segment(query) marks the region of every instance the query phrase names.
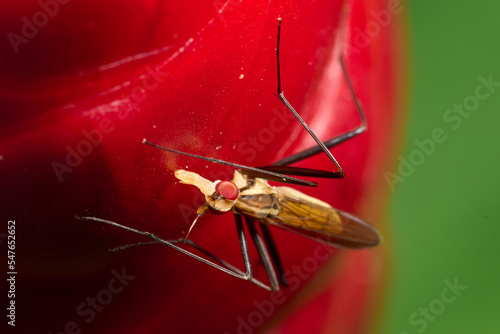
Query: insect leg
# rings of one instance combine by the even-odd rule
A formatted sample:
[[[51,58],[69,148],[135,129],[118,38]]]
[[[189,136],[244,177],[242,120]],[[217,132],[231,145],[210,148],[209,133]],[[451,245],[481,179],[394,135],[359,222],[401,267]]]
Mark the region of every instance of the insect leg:
[[[240,244],[245,244],[246,260],[244,255],[245,266],[247,271],[246,275],[245,273],[207,251],[190,240],[181,239],[173,240],[165,240],[147,231],[140,231],[111,221],[93,217],[84,217],[76,216],[75,218],[79,220],[86,220],[104,223],[130,231],[151,238],[157,243],[165,245],[208,265],[230,275],[244,280],[248,280],[265,289],[270,291],[272,288],[257,280],[252,278],[250,264],[248,257],[248,252],[246,248],[246,240],[244,235],[242,223],[240,218],[240,228],[243,235],[242,240],[240,231],[238,229],[238,234],[240,238]],[[186,250],[176,245],[176,243],[184,243],[198,250],[209,257],[216,262],[210,261]],[[117,247],[117,250],[124,249],[129,247],[150,244],[153,242],[143,242],[134,244],[126,245],[121,247]]]
[[[283,268],[277,248],[268,225],[259,222],[263,237],[270,254],[275,267],[278,273],[279,278],[281,282],[284,287],[288,287],[288,283],[285,277]]]
[[[111,252],[115,252],[127,249],[133,247],[149,245],[155,244],[159,244],[159,242],[155,241],[152,241],[148,242],[141,242],[130,244],[128,244],[117,247],[108,250]]]
[[[270,257],[263,240],[257,230],[253,221],[249,218],[245,216],[245,220],[246,224],[254,243],[267,274],[270,281],[271,289],[273,291],[279,291],[279,284],[277,279],[275,270],[274,269]]]
[[[249,280],[253,279],[252,278],[252,273],[250,261],[249,259],[248,248],[244,231],[243,227],[243,223],[240,215],[236,214],[234,214],[237,232],[241,250],[245,267],[246,273],[246,278]]]
[[[326,148],[330,149],[362,133],[366,131],[367,127],[366,120],[363,110],[355,92],[343,58],[340,55],[339,60],[344,76],[347,83],[361,121],[361,125],[354,129],[328,140],[323,143]],[[312,147],[299,152],[274,163],[273,166],[283,166],[295,163],[320,153],[324,151],[321,145],[316,145]]]
[[[253,224],[253,222],[249,221],[246,216],[245,219],[251,235],[262,261],[268,274],[271,285],[270,287],[257,280],[253,276],[248,252],[248,248],[244,231],[242,217],[238,214],[234,214],[235,221],[241,250],[246,271],[246,279],[251,281],[257,285],[271,291],[278,291],[279,287],[277,280],[264,245]]]
[[[332,178],[342,178],[344,174],[341,167],[329,150],[329,149],[346,141],[362,133],[367,129],[366,120],[360,103],[356,95],[345,64],[341,55],[339,58],[340,64],[361,121],[361,125],[354,129],[324,142],[321,142],[284,96],[281,85],[280,62],[279,51],[281,27],[281,19],[279,19],[277,41],[276,55],[277,59],[277,73],[278,85],[277,92],[279,98],[292,113],[318,144],[310,148],[299,152],[281,160],[276,162],[272,166],[258,167],[261,169],[271,171],[276,173],[292,175],[321,177]],[[311,169],[287,166],[294,163],[315,155],[324,151],[338,169],[337,173]],[[263,235],[283,285],[287,287],[287,283],[283,271],[280,258],[271,233],[267,225],[260,224]]]
[[[293,114],[302,125],[309,133],[317,143],[319,145],[304,150],[275,163],[272,165],[281,166],[288,165],[305,159],[308,157],[324,152],[336,166],[338,170],[336,178],[340,178],[344,175],[341,167],[328,149],[329,149],[365,131],[366,129],[366,120],[360,104],[355,93],[342,56],[339,59],[343,73],[360,117],[362,124],[355,129],[323,142],[317,137],[284,96],[281,86],[280,63],[279,51],[281,28],[281,19],[279,19],[276,51],[277,63],[278,89],[277,89],[278,97]]]
[[[295,110],[285,97],[281,86],[280,63],[279,51],[280,43],[281,27],[282,21],[279,17],[277,40],[276,54],[277,60],[277,67],[278,85],[277,89],[278,97],[292,113],[295,117],[308,132],[317,143],[321,149],[329,158],[335,165],[338,171],[334,173],[341,179],[344,175],[343,171],[340,165],[331,153],[326,147],[320,139],[319,139],[302,118]]]

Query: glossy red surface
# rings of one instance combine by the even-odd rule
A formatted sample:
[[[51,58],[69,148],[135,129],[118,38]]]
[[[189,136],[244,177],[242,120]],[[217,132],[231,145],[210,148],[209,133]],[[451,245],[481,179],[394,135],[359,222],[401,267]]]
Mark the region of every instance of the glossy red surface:
[[[335,258],[337,251],[288,232],[273,230],[292,286],[272,295],[248,282],[233,278],[169,248],[157,245],[133,248],[115,253],[108,252],[108,248],[145,240],[130,232],[92,222],[76,221],[75,215],[101,217],[172,240],[184,236],[204,199],[196,188],[178,183],[172,172],[181,167],[211,179],[231,179],[232,169],[169,153],[142,144],[143,137],[158,145],[253,166],[266,165],[314,143],[274,95],[277,86],[275,49],[278,17],[283,18],[281,52],[282,82],[285,95],[321,138],[326,139],[358,125],[360,121],[339,68],[337,31],[342,11],[342,1],[275,1],[229,2],[218,12],[223,2],[175,1],[49,1],[23,1],[0,5],[0,30],[5,37],[1,45],[0,183],[3,220],[16,220],[17,294],[18,329],[26,332],[153,333],[245,333],[261,327],[288,306],[332,253]],[[344,180],[321,180],[317,189],[300,189],[345,211],[361,214],[361,204],[369,200],[370,188],[387,158],[393,128],[396,55],[392,34],[397,25],[383,27],[366,46],[355,45],[355,27],[365,27],[371,8],[385,8],[384,1],[353,1],[347,14],[349,30],[345,35],[344,55],[357,94],[365,109],[370,131],[332,151],[347,172]],[[301,332],[309,321],[312,332],[342,323],[348,334],[358,331],[372,284],[355,287],[359,283],[346,273],[345,279],[336,278],[327,293],[339,306],[334,315],[310,301],[283,328],[284,333]],[[243,265],[231,215],[217,216],[209,213],[199,220],[190,238],[232,264]],[[300,165],[333,169],[325,157],[315,157]],[[266,278],[258,260],[253,261],[256,276]],[[343,308],[351,310],[348,317],[340,317]],[[362,260],[358,272],[367,271]]]

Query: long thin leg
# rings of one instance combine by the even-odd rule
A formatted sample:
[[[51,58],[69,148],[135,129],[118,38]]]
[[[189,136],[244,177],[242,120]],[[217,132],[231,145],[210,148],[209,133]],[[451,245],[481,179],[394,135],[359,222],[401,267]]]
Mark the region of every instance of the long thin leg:
[[[286,166],[298,162],[322,152],[325,152],[334,163],[340,172],[332,177],[344,177],[342,169],[334,157],[328,150],[362,133],[367,130],[366,120],[360,103],[356,95],[345,64],[341,55],[339,58],[342,70],[350,91],[361,121],[361,125],[354,129],[326,141],[322,143],[291,105],[286,99],[281,88],[280,61],[279,53],[281,24],[280,18],[278,28],[277,49],[276,47],[277,61],[278,95],[280,99],[295,116],[303,126],[310,134],[314,138],[318,145],[312,147],[299,152],[276,162],[272,166],[260,167],[261,169],[270,170],[277,173],[304,176],[327,177],[332,178],[331,172],[325,173],[321,171],[308,169],[303,169],[292,167],[279,168],[276,166]],[[273,238],[270,230],[266,224],[260,224],[263,235],[283,285],[287,287],[287,283],[283,271],[280,258]]]
[[[250,281],[262,288],[271,291],[271,288],[263,283],[256,279],[252,278],[251,270],[243,227],[241,217],[239,219],[239,226],[237,222],[237,230],[239,238],[246,269],[246,274],[202,248],[190,240],[180,239],[171,241],[165,240],[147,231],[140,231],[111,221],[93,217],[81,217],[77,216],[74,218],[81,220],[88,220],[111,225],[148,237],[159,243],[170,247],[182,253],[221,271],[230,275],[241,279]],[[185,243],[195,248],[217,262],[215,263],[188,251],[174,244],[177,243]],[[143,244],[144,243],[134,244],[135,245]]]
[[[274,268],[273,267],[272,262],[266,247],[263,240],[257,230],[253,221],[249,218],[245,216],[245,221],[258,253],[260,257],[270,281],[271,289],[273,291],[279,291],[279,285]]]
[[[251,270],[250,266],[250,275],[248,275],[248,269],[246,274],[239,269],[233,266],[227,262],[219,258],[212,253],[203,248],[192,241],[193,240],[188,239],[180,238],[182,239],[169,240],[165,240],[173,244],[182,243],[186,244],[196,249],[210,258],[221,265],[241,275],[243,279],[249,280],[260,287],[264,288],[271,291],[270,287],[256,279],[252,277]],[[150,242],[142,242],[131,244],[129,244],[111,249],[110,251],[118,251],[126,249],[132,247],[149,245],[156,244],[162,244],[157,241],[152,241]],[[247,256],[243,255],[245,263],[250,264],[249,259]],[[246,238],[243,233],[242,240],[243,238],[243,242],[246,246]],[[241,230],[242,225],[240,224],[238,235],[242,235],[241,233],[242,229]],[[242,252],[242,254],[247,254],[248,252]]]
[[[246,276],[246,274],[237,268],[233,266],[225,261],[219,258],[203,248],[192,241],[192,240],[188,239],[180,238],[182,239],[168,240],[164,240],[173,244],[182,243],[186,244],[196,249],[211,258],[215,261],[223,266],[228,268],[233,271],[238,273],[243,276]],[[109,252],[115,252],[124,250],[129,248],[141,246],[151,245],[155,244],[159,245],[164,244],[158,241],[151,241],[149,242],[140,242],[136,243],[128,244],[110,249]],[[83,219],[88,220],[87,217],[80,217],[77,219]]]
[[[269,278],[271,291],[279,291],[279,286],[278,281],[274,270],[272,264],[276,267],[280,280],[283,286],[287,287],[288,283],[285,278],[282,264],[275,244],[268,226],[259,222],[260,227],[262,232],[263,240],[256,229],[252,221],[245,217],[246,223],[256,248]],[[198,250],[218,263],[227,268],[244,276],[248,277],[252,280],[255,280],[257,285],[262,286],[266,286],[253,278],[247,248],[246,238],[241,223],[241,218],[236,218],[236,226],[246,270],[245,273],[214,255],[196,244],[189,239],[168,240],[171,244],[180,243],[185,243]],[[158,241],[152,241],[148,242],[140,242],[121,246],[110,249],[111,252],[121,251],[133,247],[157,244],[162,244]]]
[[[367,127],[366,123],[366,119],[360,103],[356,95],[342,56],[339,59],[343,73],[349,88],[352,97],[361,120],[361,125],[354,129],[328,140],[323,143],[326,148],[330,149],[362,133],[366,131]],[[298,162],[315,155],[323,152],[323,147],[316,145],[312,147],[299,152],[278,161],[273,164],[275,166],[284,166]]]
[[[356,106],[359,115],[362,123],[360,126],[355,129],[323,142],[322,143],[319,139],[304,121],[287,100],[284,95],[281,86],[280,64],[279,51],[281,27],[281,19],[279,19],[277,43],[276,53],[277,57],[278,92],[278,96],[280,99],[294,115],[317,143],[319,144],[290,156],[275,163],[272,165],[279,166],[285,166],[300,161],[317,154],[324,152],[336,166],[339,171],[337,173],[339,177],[343,177],[344,174],[340,165],[329,151],[329,149],[365,131],[366,129],[366,120],[360,104],[354,90],[342,56],[339,57],[340,64],[345,78]]]
[[[275,267],[278,273],[279,278],[281,282],[284,287],[288,287],[288,283],[285,277],[283,268],[277,248],[268,225],[258,222],[261,229],[263,237],[268,249]]]
[[[282,90],[281,85],[280,65],[279,50],[280,43],[281,25],[282,22],[280,17],[278,26],[277,43],[276,53],[277,57],[278,86],[277,91],[279,98],[294,115],[301,124],[308,132],[317,143],[321,149],[329,158],[335,165],[338,170],[339,171],[334,173],[338,178],[342,178],[344,175],[343,171],[340,165],[331,153],[319,138],[315,134],[310,128],[307,124],[302,118],[295,110],[285,97]]]
[[[246,272],[246,277],[250,280],[252,280],[252,273],[250,261],[249,259],[248,248],[244,231],[243,224],[242,220],[240,215],[236,214],[234,214],[237,232],[244,263]]]
[[[159,242],[155,241],[152,241],[148,242],[141,242],[123,245],[121,246],[109,249],[110,252],[116,252],[120,251],[133,247],[149,245],[156,244],[160,244]],[[78,217],[77,219],[79,219]]]

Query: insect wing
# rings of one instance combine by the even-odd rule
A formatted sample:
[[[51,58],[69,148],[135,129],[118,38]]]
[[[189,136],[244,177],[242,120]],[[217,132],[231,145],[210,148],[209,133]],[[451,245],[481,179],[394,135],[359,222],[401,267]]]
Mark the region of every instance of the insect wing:
[[[339,247],[350,248],[363,248],[375,246],[379,244],[381,238],[378,232],[372,225],[353,215],[343,211],[332,208],[328,204],[318,201],[319,203],[308,200],[308,196],[297,196],[277,190],[276,197],[278,198],[280,207],[277,215],[267,218],[267,223],[291,231],[320,242]]]

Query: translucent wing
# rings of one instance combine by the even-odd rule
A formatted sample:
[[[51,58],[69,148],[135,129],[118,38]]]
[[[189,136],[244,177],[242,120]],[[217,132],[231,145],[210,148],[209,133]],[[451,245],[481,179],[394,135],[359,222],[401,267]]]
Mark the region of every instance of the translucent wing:
[[[372,225],[353,215],[343,211],[335,209],[323,202],[303,194],[298,191],[285,187],[277,187],[275,195],[278,200],[279,205],[279,209],[276,215],[271,215],[266,218],[267,223],[299,234],[324,243],[335,246],[349,248],[363,248],[377,246],[380,242],[381,238],[379,233]]]

